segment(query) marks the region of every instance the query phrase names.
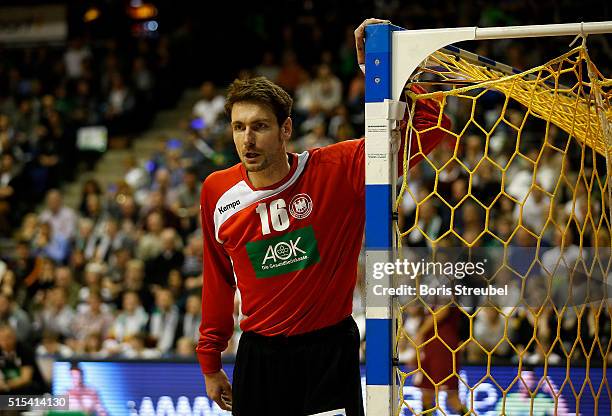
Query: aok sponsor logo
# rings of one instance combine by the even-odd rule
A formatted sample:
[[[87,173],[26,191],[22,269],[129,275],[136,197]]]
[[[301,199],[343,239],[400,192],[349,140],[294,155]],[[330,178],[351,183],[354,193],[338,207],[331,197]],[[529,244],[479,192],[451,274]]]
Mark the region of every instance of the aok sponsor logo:
[[[217,208],[220,215],[227,211],[235,208],[239,205],[240,205],[240,200],[237,200],[223,206]]]
[[[281,236],[269,239],[246,243],[247,252],[257,278],[265,278],[279,275],[304,269],[309,266],[317,263],[320,259],[316,239],[312,227],[308,226],[285,234]]]

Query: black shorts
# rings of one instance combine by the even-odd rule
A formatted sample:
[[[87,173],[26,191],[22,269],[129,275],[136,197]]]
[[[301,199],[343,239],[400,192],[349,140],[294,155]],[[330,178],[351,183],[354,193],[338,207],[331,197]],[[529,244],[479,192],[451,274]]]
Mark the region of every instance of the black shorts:
[[[289,337],[280,336],[268,337],[249,332],[242,333],[239,345],[233,375],[233,415],[253,416],[304,416],[333,411],[349,416],[364,416],[359,361],[359,331],[352,317],[348,317],[336,325],[308,333]]]

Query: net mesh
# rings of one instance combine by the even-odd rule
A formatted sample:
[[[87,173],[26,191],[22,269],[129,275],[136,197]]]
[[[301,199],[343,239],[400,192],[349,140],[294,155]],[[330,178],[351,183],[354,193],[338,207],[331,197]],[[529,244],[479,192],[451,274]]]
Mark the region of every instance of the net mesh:
[[[612,155],[612,81],[604,77],[590,60],[585,42],[581,45],[535,69],[511,74],[453,53],[439,51],[430,56],[410,82],[424,87],[427,92],[418,94],[406,87],[406,98],[414,110],[419,100],[436,100],[441,108],[438,124],[422,131],[410,123],[404,150],[404,173],[410,157],[423,157],[423,161],[403,177],[395,207],[399,214],[397,233],[400,258],[408,251],[401,247],[426,247],[429,258],[435,258],[440,248],[459,247],[468,250],[495,250],[496,261],[488,266],[488,277],[507,284],[511,292],[504,301],[483,296],[469,306],[453,297],[435,302],[423,295],[395,299],[397,324],[396,349],[400,360],[398,386],[421,385],[420,400],[409,400],[409,388],[404,389],[397,414],[609,414],[611,393],[606,374],[610,360],[612,305],[605,294],[611,269],[611,214],[612,190],[610,183]],[[444,129],[448,135],[430,155],[423,154],[420,137],[432,129]],[[500,398],[492,413],[479,413],[479,391],[486,384]],[[480,363],[483,368],[478,380],[467,378],[460,368],[467,362]],[[586,285],[598,293],[579,302],[572,298],[577,287]],[[457,389],[464,408],[452,410],[452,391]],[[565,369],[563,379],[548,377],[553,367]],[[442,124],[443,115],[451,117],[452,127],[446,130]],[[418,148],[409,149],[410,138],[417,138]],[[504,377],[498,377],[500,368],[507,368]],[[416,286],[426,277],[418,276]]]

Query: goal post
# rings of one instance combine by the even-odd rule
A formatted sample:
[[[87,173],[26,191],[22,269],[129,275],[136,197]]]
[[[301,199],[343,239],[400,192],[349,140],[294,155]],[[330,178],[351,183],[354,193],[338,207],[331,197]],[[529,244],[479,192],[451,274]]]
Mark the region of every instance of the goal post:
[[[402,101],[405,86],[418,68],[436,51],[442,50],[498,68],[501,73],[520,74],[518,70],[477,55],[463,51],[451,45],[460,41],[556,36],[569,36],[612,33],[612,22],[603,22],[482,28],[475,27],[419,30],[408,30],[389,24],[377,24],[366,27],[365,97],[366,207],[365,239],[366,259],[366,411],[368,415],[383,416],[398,415],[403,399],[397,366],[398,362],[396,339],[398,332],[397,297],[373,295],[374,285],[392,287],[394,277],[390,275],[373,277],[373,271],[376,263],[388,263],[396,261],[396,250],[402,235],[397,226],[397,174],[398,170],[397,143],[393,142],[392,132],[410,109]],[[605,154],[599,149],[599,155],[606,159],[606,167],[610,169],[610,148],[612,141],[610,129],[601,126],[604,143]],[[604,179],[603,191],[609,192],[610,182]],[[603,201],[603,211],[610,210],[608,202]],[[408,152],[408,161],[411,155],[410,147],[404,147]],[[610,224],[606,226],[609,232]]]

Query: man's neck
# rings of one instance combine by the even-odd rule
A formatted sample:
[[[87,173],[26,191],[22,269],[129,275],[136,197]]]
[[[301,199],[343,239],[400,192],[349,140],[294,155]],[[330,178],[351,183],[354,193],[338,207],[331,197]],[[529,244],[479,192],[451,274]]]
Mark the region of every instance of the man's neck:
[[[252,185],[256,188],[261,188],[273,185],[281,181],[290,171],[290,166],[288,157],[286,154],[281,163],[274,164],[263,170],[258,172],[247,172],[249,180],[250,180]]]

